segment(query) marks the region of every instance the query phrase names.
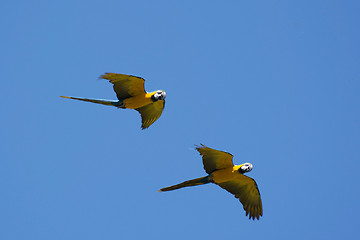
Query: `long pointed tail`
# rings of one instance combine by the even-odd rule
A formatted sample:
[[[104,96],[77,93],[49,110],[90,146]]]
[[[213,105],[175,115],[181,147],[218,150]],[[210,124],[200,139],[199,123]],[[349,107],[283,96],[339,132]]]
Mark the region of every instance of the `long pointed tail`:
[[[118,101],[109,100],[97,99],[92,99],[77,97],[61,96],[59,96],[63,98],[79,100],[89,102],[100,104],[111,106],[122,107],[122,102]]]
[[[160,192],[165,191],[169,191],[174,190],[185,187],[200,185],[209,183],[210,182],[208,176],[206,176],[204,177],[198,178],[186,181],[179,184],[163,188],[158,191]]]

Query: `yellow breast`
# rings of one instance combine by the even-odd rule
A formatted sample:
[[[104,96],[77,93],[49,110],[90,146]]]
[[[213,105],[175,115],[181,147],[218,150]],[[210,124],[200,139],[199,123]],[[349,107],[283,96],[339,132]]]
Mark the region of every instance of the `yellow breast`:
[[[218,183],[225,182],[229,181],[235,178],[237,174],[241,174],[238,172],[239,166],[240,165],[229,168],[218,170],[215,171],[211,174],[214,181],[214,182]]]
[[[134,109],[142,107],[149,104],[153,102],[151,99],[151,95],[153,95],[153,93],[147,93],[143,95],[136,95],[138,96],[128,98],[124,100],[123,101],[125,105],[125,108]]]

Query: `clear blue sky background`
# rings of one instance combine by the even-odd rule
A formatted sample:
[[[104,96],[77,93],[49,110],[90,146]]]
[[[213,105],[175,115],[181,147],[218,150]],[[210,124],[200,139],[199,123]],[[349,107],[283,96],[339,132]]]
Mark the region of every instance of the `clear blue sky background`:
[[[1,1],[1,88],[0,239],[204,239],[354,239],[358,235],[360,191],[359,184],[360,150],[360,67],[359,1],[198,1]],[[233,153],[235,164],[251,162],[255,167],[248,175],[257,181],[262,195],[264,215],[259,221],[248,220],[239,202],[230,194],[213,184],[163,193],[156,192],[160,188],[205,175],[200,156],[192,146],[200,143]],[[162,89],[167,92],[166,107],[162,117],[147,130],[140,130],[140,117],[137,112],[59,98],[60,95],[116,99],[110,83],[96,78],[105,72],[117,72],[145,77],[147,91]]]

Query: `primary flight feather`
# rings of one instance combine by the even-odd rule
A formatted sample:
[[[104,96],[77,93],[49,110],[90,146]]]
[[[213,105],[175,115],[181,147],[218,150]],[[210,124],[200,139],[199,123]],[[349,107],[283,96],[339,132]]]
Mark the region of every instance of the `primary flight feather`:
[[[185,187],[205,184],[210,183],[214,183],[231,193],[242,203],[243,207],[246,212],[246,216],[249,215],[249,219],[258,219],[263,214],[262,205],[259,189],[254,179],[251,178],[244,175],[244,173],[251,171],[253,166],[249,163],[245,163],[240,165],[234,165],[232,159],[233,159],[233,155],[229,153],[217,150],[202,145],[195,147],[202,157],[204,168],[208,175],[204,177],[189,180],[179,184],[163,188],[159,190],[160,192],[165,191],[169,191]]]
[[[140,113],[142,120],[142,124],[141,128],[146,129],[156,121],[161,115],[165,106],[166,92],[162,90],[158,90],[153,92],[146,92],[144,88],[144,84],[145,80],[140,77],[129,75],[114,73],[106,73],[99,78],[108,80],[113,84],[113,88],[119,101],[113,100],[93,99],[77,97],[60,96],[60,97],[84,101],[106,105],[113,106],[124,109],[134,109]]]

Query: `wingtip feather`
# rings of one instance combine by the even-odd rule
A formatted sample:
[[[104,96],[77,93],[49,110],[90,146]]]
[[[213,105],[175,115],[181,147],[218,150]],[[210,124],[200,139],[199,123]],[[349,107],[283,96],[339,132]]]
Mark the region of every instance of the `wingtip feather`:
[[[195,147],[197,150],[202,148],[206,147],[204,144],[200,143],[200,145],[195,144]]]
[[[104,77],[107,77],[105,76],[109,74],[110,73],[106,72],[105,73],[99,76],[98,79],[107,79]]]

